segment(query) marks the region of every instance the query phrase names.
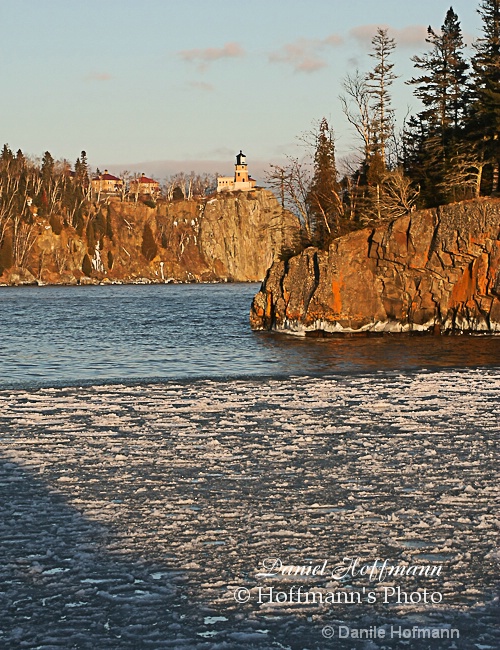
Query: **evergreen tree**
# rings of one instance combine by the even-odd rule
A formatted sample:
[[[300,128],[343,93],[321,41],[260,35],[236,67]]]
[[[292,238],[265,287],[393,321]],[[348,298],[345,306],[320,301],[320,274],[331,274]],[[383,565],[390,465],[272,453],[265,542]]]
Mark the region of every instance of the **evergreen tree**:
[[[17,149],[19,150],[16,153],[16,163],[18,167],[19,170],[23,168],[26,164],[26,159],[21,149]]]
[[[373,126],[372,127],[372,153],[377,151],[385,168],[387,164],[386,150],[388,141],[394,131],[394,112],[391,107],[391,98],[389,92],[389,88],[397,77],[393,72],[394,64],[390,61],[390,57],[396,46],[394,39],[389,37],[386,29],[378,28],[376,34],[372,40],[373,51],[369,55],[378,62],[366,78],[368,92],[372,99],[371,104]]]
[[[143,237],[141,249],[141,252],[148,261],[152,261],[157,254],[158,248],[150,225],[146,223],[143,230]]]
[[[93,255],[96,247],[96,243],[97,239],[95,230],[94,225],[94,221],[91,219],[89,219],[87,224],[86,231],[87,248]]]
[[[90,277],[92,273],[92,265],[91,260],[88,254],[85,254],[82,263],[82,272],[88,277]]]
[[[105,235],[109,238],[108,239],[112,241],[114,236],[112,225],[111,216],[109,208],[106,217]]]
[[[45,184],[49,184],[53,176],[54,172],[54,160],[52,156],[49,151],[46,151],[43,156],[41,170],[42,180]]]
[[[83,174],[86,175],[88,174],[88,164],[86,151],[83,150],[81,151],[80,160]]]
[[[4,144],[2,150],[0,154],[0,162],[3,168],[7,167],[12,161],[14,158],[14,156],[11,150],[8,145],[9,144]]]
[[[430,130],[445,133],[451,128],[456,130],[462,125],[469,95],[467,71],[469,67],[463,56],[464,45],[461,28],[458,17],[450,6],[439,35],[429,25],[427,42],[433,45],[432,50],[421,57],[417,56],[412,58],[416,68],[425,71],[420,77],[411,79],[409,83],[417,86],[413,93],[423,102],[425,109],[420,114],[421,118],[428,123]]]
[[[320,123],[316,138],[314,160],[314,172],[306,199],[309,213],[312,233],[313,243],[319,246],[326,246],[334,238],[342,235],[342,226],[341,222],[342,208],[340,197],[340,186],[337,179],[333,133],[328,124],[327,119],[323,118]]]
[[[468,75],[468,65],[463,56],[464,44],[460,24],[454,11],[451,7],[447,13],[440,33],[436,33],[429,25],[427,42],[433,46],[429,53],[412,58],[416,68],[424,72],[421,76],[411,79],[409,83],[416,86],[414,93],[423,103],[424,109],[411,122],[411,127],[406,135],[407,143],[414,135],[419,141],[419,146],[413,148],[413,159],[405,159],[405,166],[414,180],[421,186],[424,204],[435,205],[466,197],[470,180],[468,172],[467,153],[462,146],[465,121],[470,94]]]
[[[14,262],[13,255],[12,245],[12,241],[10,235],[6,235],[0,243],[0,275],[7,269],[11,268]]]
[[[87,158],[85,151],[82,151],[80,155],[75,162],[74,185],[76,189],[76,200],[80,201],[91,198],[88,195],[90,187]]]
[[[500,142],[500,0],[483,0],[478,11],[483,21],[483,36],[477,40],[474,45],[476,52],[472,60],[473,76],[473,100],[471,112],[470,131],[470,141],[476,148],[479,160],[490,167],[491,180],[489,189],[495,192],[499,190]]]

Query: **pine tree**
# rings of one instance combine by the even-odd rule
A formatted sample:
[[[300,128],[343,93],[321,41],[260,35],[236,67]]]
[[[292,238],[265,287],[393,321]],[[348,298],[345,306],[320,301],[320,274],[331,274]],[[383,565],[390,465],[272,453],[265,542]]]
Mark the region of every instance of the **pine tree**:
[[[42,160],[41,173],[44,184],[49,184],[52,179],[54,172],[54,160],[52,156],[49,151],[46,151],[43,156]]]
[[[25,166],[26,162],[26,159],[21,149],[17,149],[19,150],[16,153],[16,162],[18,166],[19,170],[20,169]]]
[[[11,150],[8,145],[9,144],[4,144],[2,150],[0,154],[0,162],[2,165],[2,167],[8,166],[9,163],[13,161],[14,156]]]
[[[94,221],[89,218],[86,228],[86,232],[87,248],[93,256],[96,246],[97,239],[94,225]]]
[[[108,239],[112,241],[114,236],[111,217],[110,211],[109,208],[106,217],[105,235],[109,238]]]
[[[141,248],[141,252],[148,261],[152,261],[157,254],[158,248],[150,225],[146,223],[143,230],[143,238]]]
[[[342,234],[342,206],[340,198],[340,186],[337,179],[337,172],[335,158],[335,151],[333,134],[325,117],[320,123],[316,138],[314,160],[314,172],[307,196],[307,205],[309,213],[313,240],[314,245],[327,246],[332,239]]]
[[[79,200],[83,200],[89,198],[88,193],[90,188],[90,184],[88,170],[88,166],[86,152],[82,151],[75,163],[74,183],[76,190],[76,195]]]
[[[385,168],[387,164],[387,157],[386,152],[388,140],[393,133],[394,125],[394,112],[391,107],[391,98],[389,92],[389,88],[397,77],[393,72],[394,64],[390,62],[390,57],[396,46],[394,39],[389,37],[386,29],[378,28],[376,34],[372,40],[373,51],[369,55],[378,62],[366,78],[368,92],[372,99],[371,104],[373,126],[372,130],[373,140],[372,146],[373,152],[377,151]]]
[[[88,277],[90,277],[92,273],[92,265],[91,260],[88,254],[85,254],[82,263],[82,272]]]
[[[500,144],[500,0],[483,0],[478,11],[483,21],[483,36],[477,40],[474,45],[476,52],[472,60],[473,76],[473,100],[471,112],[470,133],[471,143],[476,146],[479,159],[490,167],[491,179],[490,189],[495,192],[499,190]]]
[[[461,28],[458,17],[450,6],[439,35],[429,25],[427,41],[433,46],[432,50],[421,57],[417,56],[412,58],[416,68],[425,71],[422,76],[411,79],[409,83],[417,86],[414,93],[422,102],[426,108],[420,114],[421,118],[426,121],[432,131],[443,133],[452,127],[455,131],[461,126],[466,110],[469,95],[467,71],[469,67],[463,56],[464,45]]]
[[[394,112],[391,107],[391,99],[389,88],[397,77],[393,72],[394,64],[389,60],[396,46],[394,39],[389,37],[386,29],[378,28],[376,34],[372,40],[372,51],[369,55],[377,61],[373,70],[366,75],[366,88],[369,100],[371,140],[369,150],[362,165],[358,195],[359,218],[363,223],[373,219],[379,220],[383,217],[382,202],[382,196],[383,192],[382,183],[388,168],[388,154],[387,150],[389,141],[394,132]]]
[[[12,241],[10,235],[6,235],[8,236],[4,236],[3,240],[0,244],[0,275],[7,269],[11,268],[14,262],[13,255],[12,245]]]
[[[464,44],[460,24],[454,11],[451,7],[447,13],[439,35],[429,25],[427,42],[433,46],[429,53],[412,58],[416,68],[425,72],[421,76],[411,79],[408,83],[415,85],[414,93],[422,102],[425,108],[412,121],[412,129],[407,134],[407,144],[413,133],[421,142],[418,148],[413,147],[413,161],[406,159],[405,165],[412,177],[422,187],[422,195],[427,205],[434,205],[466,197],[470,183],[468,172],[467,156],[462,147],[464,129],[470,95],[468,72],[469,67],[463,56]]]

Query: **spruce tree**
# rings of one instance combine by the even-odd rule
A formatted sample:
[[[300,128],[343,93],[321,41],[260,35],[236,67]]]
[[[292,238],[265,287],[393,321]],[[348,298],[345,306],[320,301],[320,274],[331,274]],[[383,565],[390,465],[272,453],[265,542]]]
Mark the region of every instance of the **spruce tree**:
[[[11,149],[9,148],[8,144],[4,144],[2,150],[0,154],[0,163],[2,164],[2,168],[9,165],[8,164],[13,161],[14,156]]]
[[[478,10],[483,22],[483,36],[477,40],[474,46],[476,52],[472,59],[473,97],[470,126],[470,138],[472,145],[476,147],[479,157],[489,168],[491,178],[488,190],[494,192],[499,191],[500,141],[500,0],[483,0]]]
[[[7,269],[11,268],[14,262],[12,246],[12,240],[10,235],[6,235],[0,243],[0,275]]]
[[[337,179],[337,172],[335,158],[335,151],[333,134],[325,117],[320,123],[316,138],[314,160],[314,171],[307,197],[307,202],[314,245],[327,246],[332,239],[342,234],[342,225],[341,221],[342,209],[340,197],[340,186]]]
[[[392,53],[396,46],[394,39],[389,37],[386,29],[378,28],[376,34],[372,40],[372,51],[369,55],[377,61],[375,68],[366,75],[366,86],[370,101],[371,136],[372,140],[369,153],[364,161],[361,178],[362,184],[360,188],[360,218],[363,223],[373,219],[380,220],[383,216],[383,191],[382,184],[389,166],[388,161],[388,147],[389,141],[394,132],[394,112],[391,107],[391,97],[389,88],[397,77],[393,72],[394,66],[390,59]]]
[[[49,185],[52,179],[54,172],[54,167],[55,163],[53,158],[49,151],[46,151],[43,156],[42,160],[41,173],[43,182],[45,185]]]
[[[460,23],[456,14],[450,6],[439,34],[429,26],[426,42],[432,45],[432,50],[421,57],[417,56],[411,57],[416,68],[425,71],[421,76],[411,79],[409,83],[416,86],[414,93],[422,102],[425,108],[419,115],[426,122],[431,130],[443,134],[451,128],[457,130],[461,125],[466,110],[468,95],[468,65],[463,56],[464,43]]]
[[[82,263],[82,272],[88,277],[90,277],[92,273],[92,265],[91,260],[88,254],[85,254]]]
[[[158,249],[155,238],[150,225],[146,223],[143,230],[143,238],[141,248],[141,252],[143,255],[149,262],[153,260],[157,254]]]
[[[429,25],[427,42],[433,46],[430,52],[412,58],[416,68],[424,72],[421,76],[411,79],[408,83],[415,85],[414,94],[422,101],[424,108],[412,121],[412,128],[407,137],[413,134],[420,139],[420,147],[418,151],[413,150],[413,161],[406,159],[405,164],[412,177],[422,188],[422,196],[426,205],[435,205],[449,201],[465,198],[469,181],[467,170],[467,153],[463,145],[463,133],[470,95],[468,72],[469,67],[463,56],[464,44],[459,19],[451,7],[447,13],[440,33],[436,33]]]
[[[387,165],[387,143],[393,133],[394,123],[394,112],[391,107],[391,99],[389,88],[397,77],[393,72],[394,64],[389,60],[396,46],[394,39],[389,37],[386,29],[378,28],[376,34],[371,41],[373,50],[369,55],[377,61],[372,71],[367,74],[366,81],[368,92],[371,98],[372,122],[373,120],[372,132],[373,136],[372,153],[377,151],[385,168]]]

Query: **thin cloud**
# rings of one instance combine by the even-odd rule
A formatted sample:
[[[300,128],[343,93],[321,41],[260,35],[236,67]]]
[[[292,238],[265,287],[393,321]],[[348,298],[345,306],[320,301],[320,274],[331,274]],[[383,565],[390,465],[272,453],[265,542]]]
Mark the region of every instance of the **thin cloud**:
[[[295,65],[295,70],[298,72],[305,72],[307,73],[314,72],[322,68],[326,67],[327,63],[323,59],[312,57],[304,57],[299,63]]]
[[[85,80],[90,81],[108,81],[112,79],[112,75],[106,72],[92,72],[87,75],[86,74]]]
[[[324,50],[330,47],[335,47],[341,45],[344,40],[336,34],[332,34],[323,39],[311,39],[301,38],[291,43],[283,45],[280,49],[269,54],[269,62],[274,63],[284,63],[292,66],[295,72],[300,72],[311,73],[327,66],[327,61],[320,55]]]
[[[189,83],[189,86],[195,89],[200,90],[204,92],[213,92],[215,87],[211,84],[206,82],[200,81],[193,81]]]
[[[370,47],[372,39],[376,34],[378,29],[387,29],[389,37],[394,38],[397,46],[404,47],[411,47],[420,46],[425,43],[425,39],[427,36],[427,26],[421,25],[412,25],[401,28],[393,28],[386,24],[370,24],[359,26],[351,29],[349,35],[357,41],[361,45],[365,47]]]
[[[396,44],[402,47],[409,47],[420,46],[425,43],[425,40],[427,36],[427,27],[420,25],[414,25],[399,29],[394,29],[390,28],[389,35],[395,38]]]
[[[221,59],[239,58],[245,55],[243,48],[237,42],[230,42],[225,44],[222,48],[217,48],[213,47],[202,49],[197,48],[189,50],[183,50],[178,53],[181,59],[187,62],[197,64],[201,69],[205,69],[209,64]]]

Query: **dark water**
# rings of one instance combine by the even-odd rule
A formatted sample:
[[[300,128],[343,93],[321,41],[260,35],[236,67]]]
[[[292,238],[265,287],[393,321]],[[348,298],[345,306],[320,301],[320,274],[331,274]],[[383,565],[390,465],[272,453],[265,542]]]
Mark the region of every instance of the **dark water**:
[[[212,377],[281,376],[450,367],[500,366],[500,337],[481,336],[437,337],[390,336],[361,339],[309,339],[251,331],[248,322],[249,307],[253,296],[259,288],[257,284],[225,284],[221,285],[183,285],[5,288],[0,290],[0,388],[69,385],[77,383],[105,383],[115,381],[140,381]]]

